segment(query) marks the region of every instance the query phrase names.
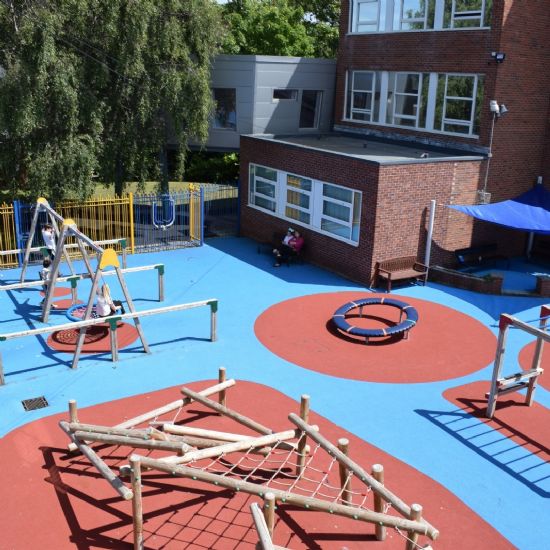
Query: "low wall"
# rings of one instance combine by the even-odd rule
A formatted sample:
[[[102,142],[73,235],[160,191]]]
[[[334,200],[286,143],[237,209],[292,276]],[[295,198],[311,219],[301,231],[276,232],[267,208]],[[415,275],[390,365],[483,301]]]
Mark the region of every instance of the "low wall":
[[[455,270],[445,268],[438,266],[430,267],[429,274],[429,280],[438,283],[476,292],[488,294],[502,294],[502,290],[503,278],[498,276],[488,276],[480,277],[467,273],[460,272]]]

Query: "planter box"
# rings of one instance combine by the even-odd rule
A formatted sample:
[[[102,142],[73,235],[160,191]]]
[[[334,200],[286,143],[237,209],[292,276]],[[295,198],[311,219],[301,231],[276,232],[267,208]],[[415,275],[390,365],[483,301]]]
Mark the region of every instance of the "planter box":
[[[471,274],[436,266],[429,269],[429,280],[438,283],[454,287],[481,293],[490,294],[502,294],[502,290],[503,278],[499,276],[483,277],[479,277]],[[550,279],[548,289],[550,293]]]

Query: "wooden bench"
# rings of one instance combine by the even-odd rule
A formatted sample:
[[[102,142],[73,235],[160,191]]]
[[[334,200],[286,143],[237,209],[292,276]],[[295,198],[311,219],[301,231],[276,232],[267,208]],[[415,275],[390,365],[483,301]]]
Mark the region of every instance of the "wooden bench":
[[[459,268],[476,268],[488,265],[495,265],[498,260],[507,260],[506,257],[498,253],[498,245],[494,243],[487,244],[469,247],[455,250],[454,252]]]
[[[428,273],[428,267],[422,263],[418,262],[416,256],[408,256],[406,257],[395,258],[376,263],[375,270],[375,279],[377,287],[381,279],[385,279],[387,286],[387,292],[391,292],[392,282],[401,280],[414,279],[422,280],[425,285]]]

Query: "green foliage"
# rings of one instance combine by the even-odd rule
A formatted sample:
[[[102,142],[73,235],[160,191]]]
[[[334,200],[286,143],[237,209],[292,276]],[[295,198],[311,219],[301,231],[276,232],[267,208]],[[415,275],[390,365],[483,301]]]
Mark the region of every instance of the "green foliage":
[[[238,54],[272,55],[314,57],[335,57],[338,43],[338,25],[340,5],[337,0],[232,0],[223,6],[225,20],[230,30],[223,48],[225,53]]]
[[[189,138],[205,141],[212,104],[209,87],[210,65],[222,38],[219,6],[212,0],[20,0],[0,3],[0,65],[6,73],[0,80],[0,180],[8,186],[26,189],[35,196],[44,195],[54,200],[70,195],[84,198],[93,192],[92,174],[107,182],[115,182],[119,194],[125,181],[160,177],[158,156],[168,140],[180,143],[181,157],[185,155]]]
[[[236,181],[239,176],[239,157],[237,153],[216,153],[194,152],[189,154],[185,171],[185,177],[187,181],[204,183],[213,182],[225,182]]]

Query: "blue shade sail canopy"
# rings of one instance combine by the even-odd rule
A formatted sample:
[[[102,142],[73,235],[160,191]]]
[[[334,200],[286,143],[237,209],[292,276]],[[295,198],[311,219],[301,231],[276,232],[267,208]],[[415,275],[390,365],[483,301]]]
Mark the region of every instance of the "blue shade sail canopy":
[[[515,198],[491,204],[481,205],[449,205],[449,207],[481,220],[520,230],[542,234],[550,234],[550,193],[541,184]]]

